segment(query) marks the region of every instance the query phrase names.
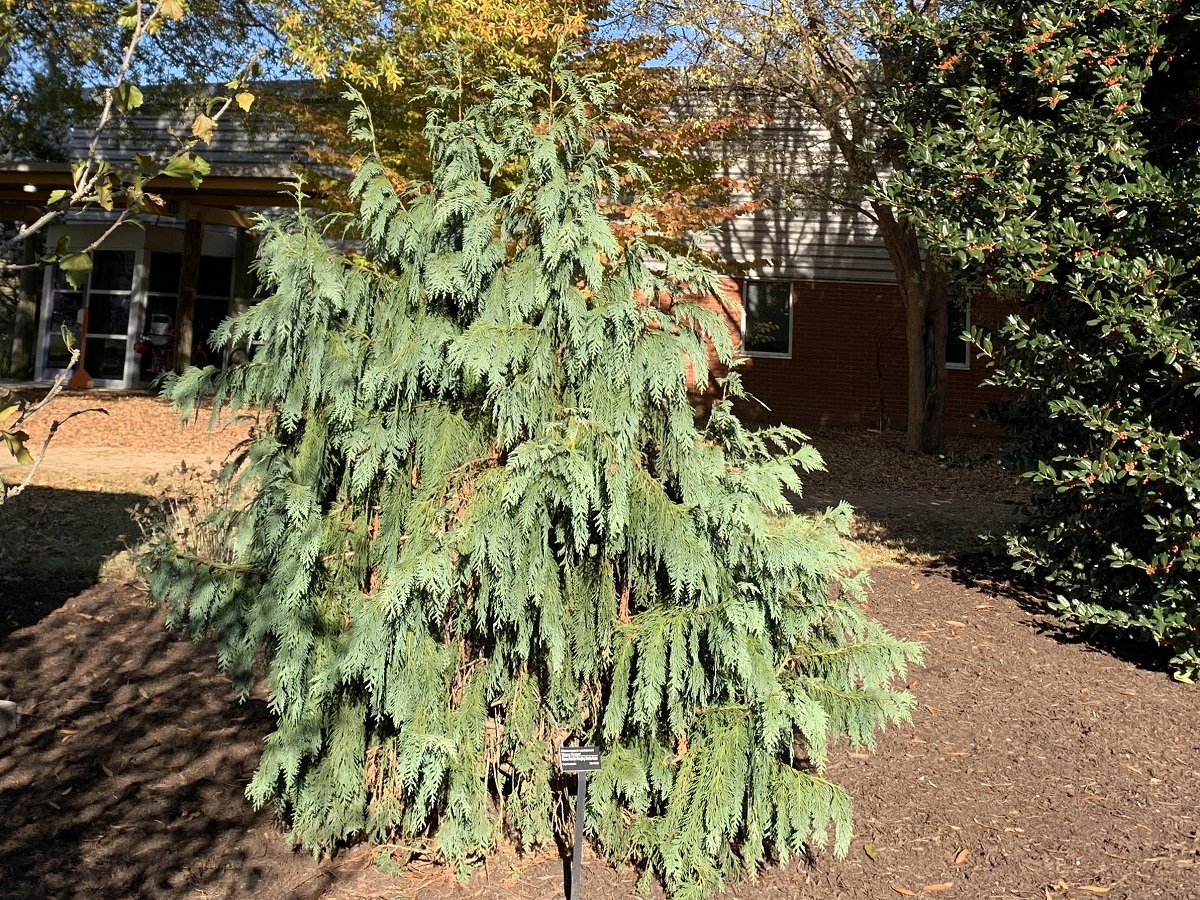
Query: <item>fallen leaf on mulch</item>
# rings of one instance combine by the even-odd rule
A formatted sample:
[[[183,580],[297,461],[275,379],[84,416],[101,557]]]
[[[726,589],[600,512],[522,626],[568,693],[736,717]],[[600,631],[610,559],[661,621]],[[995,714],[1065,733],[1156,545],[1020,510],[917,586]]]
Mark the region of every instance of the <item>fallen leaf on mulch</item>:
[[[1082,891],[1099,894],[1103,893],[1107,893],[1110,889],[1107,887],[1092,885],[1080,885],[1077,889]]]
[[[959,865],[963,864],[970,855],[970,849],[963,848],[958,851],[954,858],[954,864]]]
[[[877,852],[875,847],[871,844],[864,844],[863,847],[864,852],[872,861],[877,860]]]
[[[941,883],[931,884],[923,886],[922,891],[928,893],[948,891],[953,888],[953,882]]]
[[[899,894],[904,896],[915,897],[916,893],[912,891],[905,888],[893,885],[892,890]]]

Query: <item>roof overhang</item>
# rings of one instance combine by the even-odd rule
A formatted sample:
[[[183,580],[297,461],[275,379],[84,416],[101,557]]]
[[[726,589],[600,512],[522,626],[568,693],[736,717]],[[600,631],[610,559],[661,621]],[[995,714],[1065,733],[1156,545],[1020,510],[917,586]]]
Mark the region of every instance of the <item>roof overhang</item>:
[[[144,184],[144,190],[161,198],[162,202],[151,207],[149,212],[183,219],[200,219],[217,224],[237,224],[243,228],[249,220],[242,210],[284,205],[285,186],[293,177],[290,171],[267,171],[243,170],[215,171],[204,178],[199,187],[193,187],[191,181],[159,175]],[[70,163],[10,162],[0,164],[0,218],[31,221],[43,215],[52,191],[74,187]]]

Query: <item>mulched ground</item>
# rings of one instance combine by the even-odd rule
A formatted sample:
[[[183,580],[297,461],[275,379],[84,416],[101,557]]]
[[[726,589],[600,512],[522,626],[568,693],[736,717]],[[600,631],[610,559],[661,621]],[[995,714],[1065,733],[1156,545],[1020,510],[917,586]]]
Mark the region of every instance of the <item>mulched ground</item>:
[[[856,837],[847,860],[825,854],[728,890],[736,898],[894,898],[902,896],[1062,900],[1095,897],[1200,900],[1200,689],[1176,683],[1146,661],[1097,647],[1041,612],[1028,596],[971,568],[978,559],[959,564],[890,565],[874,569],[870,611],[896,634],[926,642],[925,665],[908,673],[917,704],[913,724],[884,733],[872,756],[836,748],[827,774],[850,788],[856,803]],[[360,847],[321,862],[291,851],[270,811],[254,812],[241,796],[271,719],[261,696],[239,705],[217,670],[212,649],[169,634],[138,588],[120,583],[0,581],[0,697],[16,698],[24,715],[22,729],[0,742],[0,898],[381,898],[547,900],[563,896],[563,862],[554,854],[528,860],[501,854],[461,887],[444,870],[420,865],[399,876],[383,875]],[[939,516],[948,506],[961,510],[975,532],[995,529],[989,511],[1008,514],[1020,495],[994,474],[982,444],[963,445],[946,461],[907,458],[894,435],[816,435],[833,471],[810,481],[809,499],[830,490],[875,499],[895,517],[870,524],[884,540],[920,553],[937,542]],[[588,856],[583,895],[598,898],[635,896],[634,879]],[[952,541],[972,533],[952,523]]]

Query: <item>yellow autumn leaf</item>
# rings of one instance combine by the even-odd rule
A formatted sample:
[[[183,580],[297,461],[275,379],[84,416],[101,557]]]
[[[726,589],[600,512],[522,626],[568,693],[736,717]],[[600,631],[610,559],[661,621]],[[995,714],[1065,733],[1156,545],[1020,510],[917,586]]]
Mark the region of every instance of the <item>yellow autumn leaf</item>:
[[[202,113],[197,116],[192,126],[192,132],[195,137],[202,142],[206,143],[210,142],[217,127],[217,121]]]
[[[255,97],[252,93],[245,91],[241,91],[234,96],[234,100],[242,110],[248,112],[253,104]]]

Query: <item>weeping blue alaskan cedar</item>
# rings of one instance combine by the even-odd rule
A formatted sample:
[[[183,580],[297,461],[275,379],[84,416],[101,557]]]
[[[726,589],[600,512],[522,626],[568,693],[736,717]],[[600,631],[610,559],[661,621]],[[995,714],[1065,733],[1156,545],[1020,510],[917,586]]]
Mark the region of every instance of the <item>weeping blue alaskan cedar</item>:
[[[906,718],[912,699],[890,684],[920,652],[863,616],[844,506],[819,515],[795,515],[786,494],[821,460],[794,429],[745,429],[730,408],[740,389],[735,366],[712,409],[698,423],[687,385],[709,383],[709,348],[727,365],[735,355],[725,321],[694,299],[718,288],[710,271],[647,240],[650,222],[618,242],[604,202],[638,184],[638,172],[609,163],[612,87],[560,65],[544,83],[523,79],[488,86],[484,103],[430,118],[432,182],[398,195],[377,158],[368,154],[354,182],[361,253],[331,251],[322,223],[302,214],[260,224],[262,302],[224,325],[217,340],[259,346],[251,362],[222,371],[191,370],[169,389],[186,410],[215,393],[217,409],[258,410],[266,423],[227,474],[242,499],[212,524],[228,536],[228,557],[219,563],[165,547],[151,576],[152,591],[194,635],[215,634],[223,665],[244,689],[264,660],[276,723],[247,794],[256,805],[275,801],[299,842],[318,853],[359,838],[420,848],[464,870],[507,838],[526,848],[548,844],[571,815],[553,761],[562,744],[597,744],[605,760],[589,791],[586,831],[609,859],[635,863],[677,897],[704,897],[732,877],[829,841],[844,854],[851,836],[851,804],[845,789],[821,777],[831,741],[871,747],[878,727]],[[360,108],[351,130],[370,142],[370,115]]]

